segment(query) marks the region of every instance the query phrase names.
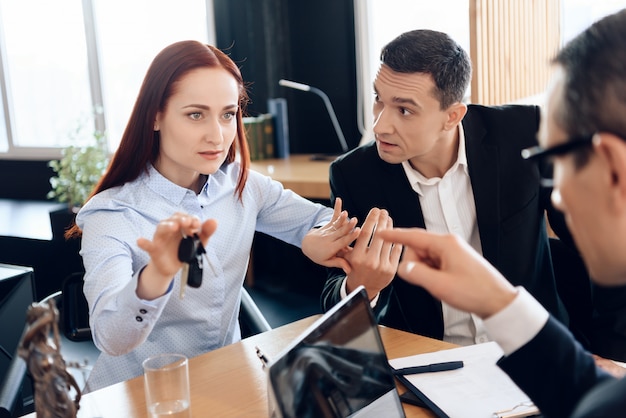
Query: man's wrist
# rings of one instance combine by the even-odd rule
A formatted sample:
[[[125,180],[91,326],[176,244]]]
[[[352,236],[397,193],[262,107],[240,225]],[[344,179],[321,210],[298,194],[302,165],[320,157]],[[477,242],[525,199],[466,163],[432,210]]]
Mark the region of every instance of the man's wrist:
[[[494,297],[489,299],[484,305],[482,312],[476,312],[483,320],[488,318],[499,313],[513,302],[516,298],[518,294],[518,290],[514,289],[508,292],[504,292],[498,297]]]
[[[341,299],[344,299],[351,292],[348,292],[347,287],[347,277],[345,277],[340,288],[340,295]],[[370,298],[370,305],[373,309],[375,307],[378,301],[380,293],[378,291],[373,298]],[[369,294],[368,292],[368,296],[369,298]]]
[[[547,322],[549,314],[523,287],[517,287],[518,292],[515,298],[505,307],[493,315],[484,320],[484,324],[490,337],[497,342],[502,348],[506,356],[513,352],[533,338]]]

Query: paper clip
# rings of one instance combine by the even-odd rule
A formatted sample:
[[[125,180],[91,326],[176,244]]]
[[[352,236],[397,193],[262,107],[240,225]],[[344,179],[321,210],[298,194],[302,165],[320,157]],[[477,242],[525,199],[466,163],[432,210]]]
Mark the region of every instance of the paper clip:
[[[263,368],[265,368],[268,366],[269,362],[269,358],[262,352],[258,346],[255,346],[256,353],[257,357],[261,360]]]
[[[527,402],[522,402],[509,409],[497,411],[493,413],[492,418],[517,418],[530,417],[536,415],[540,413],[539,409],[530,401],[525,401]]]

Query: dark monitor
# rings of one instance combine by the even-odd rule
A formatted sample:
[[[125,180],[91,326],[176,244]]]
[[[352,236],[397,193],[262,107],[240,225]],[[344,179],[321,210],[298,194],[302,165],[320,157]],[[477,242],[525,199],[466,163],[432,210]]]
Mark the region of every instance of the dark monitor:
[[[2,326],[2,332],[0,332],[0,383],[4,381],[18,346],[26,323],[26,313],[30,305],[35,301],[33,268],[0,264],[0,322]],[[32,388],[28,385],[24,385],[23,397],[32,397]]]

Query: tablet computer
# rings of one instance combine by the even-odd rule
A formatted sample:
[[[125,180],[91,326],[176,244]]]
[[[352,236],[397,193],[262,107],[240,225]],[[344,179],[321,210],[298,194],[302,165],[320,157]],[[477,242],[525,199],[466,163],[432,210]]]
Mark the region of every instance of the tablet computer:
[[[396,389],[395,382],[365,289],[361,286],[345,298],[315,322],[274,359],[267,364],[270,414],[276,417],[381,417],[405,417],[404,412]]]

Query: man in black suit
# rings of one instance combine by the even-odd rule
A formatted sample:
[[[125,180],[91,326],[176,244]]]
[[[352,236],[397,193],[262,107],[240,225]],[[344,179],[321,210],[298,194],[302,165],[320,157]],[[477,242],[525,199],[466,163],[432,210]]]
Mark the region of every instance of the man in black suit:
[[[619,292],[626,280],[626,9],[597,22],[565,46],[555,59],[556,73],[548,89],[549,96],[539,134],[541,146],[524,151],[524,158],[531,160],[552,160],[554,167],[552,199],[556,207],[564,212],[566,221],[593,280],[599,285]],[[398,273],[409,282],[427,289],[436,297],[457,308],[474,313],[481,317],[491,337],[501,345],[505,354],[498,364],[524,390],[547,417],[618,417],[626,414],[626,379],[615,379],[596,366],[591,355],[576,342],[570,333],[521,287],[515,287],[464,242],[453,235],[439,235],[417,229],[403,230],[384,230],[380,234],[387,244],[391,242],[405,244],[405,253]]]
[[[376,232],[392,226],[420,227],[437,232],[451,232],[460,236],[490,261],[515,285],[523,285],[557,318],[567,323],[567,316],[557,292],[551,262],[544,213],[551,210],[549,191],[540,187],[540,166],[519,157],[521,149],[537,144],[536,135],[539,123],[539,109],[534,106],[512,106],[488,107],[464,104],[462,100],[471,78],[471,64],[467,53],[445,33],[427,30],[417,30],[402,34],[382,49],[381,66],[375,80],[374,128],[375,142],[355,149],[332,163],[330,171],[331,200],[340,197],[347,212],[364,222],[361,234],[348,257],[353,271],[346,276],[342,270],[331,270],[323,291],[322,304],[326,310],[359,285],[365,286],[380,324],[464,345],[488,341],[481,319],[441,303],[422,288],[395,278],[402,247],[382,243]]]

